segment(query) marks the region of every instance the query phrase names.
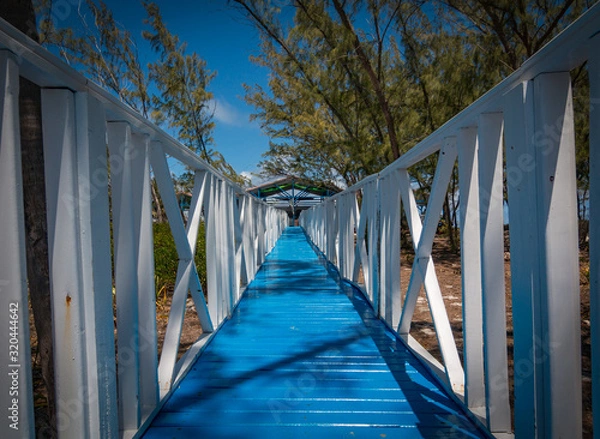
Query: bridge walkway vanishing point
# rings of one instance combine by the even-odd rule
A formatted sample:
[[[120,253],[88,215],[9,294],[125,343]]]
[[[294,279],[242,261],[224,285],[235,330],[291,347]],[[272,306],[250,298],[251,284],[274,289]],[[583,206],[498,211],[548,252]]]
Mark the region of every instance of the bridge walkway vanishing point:
[[[428,438],[489,437],[471,422],[430,373],[403,344],[376,316],[364,296],[354,288],[341,282],[335,270],[330,269],[324,258],[317,256],[300,227],[289,227],[284,233],[249,286],[230,319],[224,324],[170,397],[143,437],[148,438],[181,438],[196,437],[229,438],[321,437]]]

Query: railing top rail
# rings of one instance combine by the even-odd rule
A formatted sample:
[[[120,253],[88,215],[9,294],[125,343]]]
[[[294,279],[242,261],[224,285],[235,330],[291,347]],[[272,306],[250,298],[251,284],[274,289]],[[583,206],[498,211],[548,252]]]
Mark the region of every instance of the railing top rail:
[[[534,78],[541,73],[564,72],[572,70],[586,61],[590,53],[594,49],[591,44],[592,38],[600,32],[600,3],[596,3],[580,17],[530,58],[524,62],[522,66],[471,104],[445,123],[435,131],[377,174],[369,176],[345,190],[331,197],[326,201],[331,201],[348,192],[356,192],[374,179],[385,176],[396,170],[409,168],[439,150],[445,138],[455,136],[459,129],[476,125],[478,116],[483,113],[495,113],[503,111],[503,97],[520,84]]]
[[[68,65],[59,58],[25,35],[5,20],[0,17],[0,48],[12,52],[17,58],[19,65],[19,74],[42,87],[51,88],[66,88],[78,92],[87,92],[91,96],[101,102],[105,109],[108,122],[127,122],[139,133],[148,135],[152,141],[157,141],[161,143],[165,152],[170,156],[184,163],[195,170],[203,170],[211,173],[232,186],[238,194],[245,194],[245,190],[240,187],[195,154],[156,125],[122,102],[110,93]]]

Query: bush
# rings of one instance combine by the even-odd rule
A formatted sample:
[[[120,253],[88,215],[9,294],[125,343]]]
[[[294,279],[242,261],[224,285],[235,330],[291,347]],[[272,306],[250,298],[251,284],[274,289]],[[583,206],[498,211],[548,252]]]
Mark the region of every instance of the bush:
[[[156,223],[153,225],[154,245],[155,273],[156,290],[157,298],[161,297],[164,299],[168,293],[172,292],[175,285],[179,259],[170,228],[169,223]],[[205,227],[203,222],[200,223],[195,257],[195,261],[203,291],[206,291]]]

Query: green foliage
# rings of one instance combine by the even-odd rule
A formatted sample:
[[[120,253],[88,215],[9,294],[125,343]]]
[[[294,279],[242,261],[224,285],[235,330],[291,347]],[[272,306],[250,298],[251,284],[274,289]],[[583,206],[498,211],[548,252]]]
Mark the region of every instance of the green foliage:
[[[112,12],[102,0],[97,1],[87,0],[83,3],[87,8],[88,14],[84,13],[82,7],[77,9],[83,30],[79,32],[72,27],[56,28],[50,14],[51,2],[43,1],[38,12],[42,17],[40,21],[42,44],[57,48],[65,61],[85,74],[103,87],[115,93],[121,100],[147,117],[149,112],[151,99],[148,90],[149,82],[140,62],[137,45],[130,32],[117,23]]]
[[[115,93],[119,99],[158,124],[164,124],[176,130],[178,140],[227,177],[241,185],[246,185],[247,181],[236,173],[219,152],[214,149],[212,134],[214,128],[212,100],[212,93],[208,91],[210,83],[217,73],[209,70],[205,61],[195,52],[188,53],[186,44],[168,30],[163,20],[158,5],[146,0],[142,2],[147,14],[144,23],[150,28],[143,32],[143,38],[149,42],[157,58],[144,66],[140,62],[137,43],[129,31],[119,24],[112,12],[102,0],[85,0],[77,9],[80,27],[69,26],[58,28],[53,20],[52,0],[40,0],[37,8],[43,44],[58,51],[65,61],[105,88]]]
[[[162,296],[173,290],[175,284],[178,265],[178,257],[174,241],[168,223],[156,223],[153,225],[154,243],[155,275],[157,297]],[[195,262],[203,289],[206,293],[207,284],[206,277],[206,258],[205,227],[202,221],[199,228],[197,245],[195,257]]]
[[[367,175],[378,172],[498,83],[555,36],[594,2],[581,0],[529,2],[470,0],[295,0],[289,8],[276,8],[274,0],[232,0],[258,30],[262,37],[261,52],[253,61],[271,70],[268,90],[247,86],[247,101],[256,107],[255,118],[273,141],[260,164],[264,177],[291,174],[324,181],[343,181],[349,186]],[[580,210],[585,210],[588,187],[588,130],[589,87],[584,69],[579,69],[573,76]],[[455,171],[445,203],[442,221],[451,243],[455,242],[457,210],[460,202]],[[410,172],[422,199],[427,200],[437,160],[431,156],[412,168]]]
[[[175,128],[181,141],[191,149],[199,153],[202,158],[210,163],[211,159],[206,146],[212,141],[211,135],[214,125],[209,105],[213,94],[207,91],[210,81],[215,77],[215,73],[208,70],[205,61],[201,59],[197,53],[186,54],[186,44],[180,42],[178,37],[169,32],[163,20],[158,7],[155,3],[143,1],[148,17],[143,21],[152,29],[143,31],[142,36],[150,42],[152,48],[158,56],[158,60],[148,65],[150,79],[154,81],[159,93],[152,96],[153,110],[153,117],[160,121],[167,121],[170,128]]]
[[[342,2],[338,0],[296,0],[292,21],[285,22],[269,0],[234,0],[253,22],[262,35],[262,53],[253,60],[271,70],[269,90],[247,86],[247,101],[257,108],[254,118],[260,121],[264,131],[273,139],[261,165],[263,176],[290,174],[324,181],[341,180],[350,185],[386,166],[472,102],[502,78],[501,72],[493,67],[476,37],[460,31],[440,15],[432,14],[432,6],[438,2],[377,0]],[[418,176],[419,181],[427,181],[428,176]]]

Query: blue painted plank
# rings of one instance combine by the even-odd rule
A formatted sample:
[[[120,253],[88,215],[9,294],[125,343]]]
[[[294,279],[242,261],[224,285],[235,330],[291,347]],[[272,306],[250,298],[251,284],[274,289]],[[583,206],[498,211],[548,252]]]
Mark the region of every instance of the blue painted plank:
[[[314,252],[300,228],[288,228],[282,236],[242,298],[231,319],[224,324],[153,421],[144,438],[184,438],[199,437],[222,438],[313,438],[329,437],[352,438],[441,438],[490,437],[472,423],[423,366],[379,320],[360,293],[339,282],[322,259]]]

